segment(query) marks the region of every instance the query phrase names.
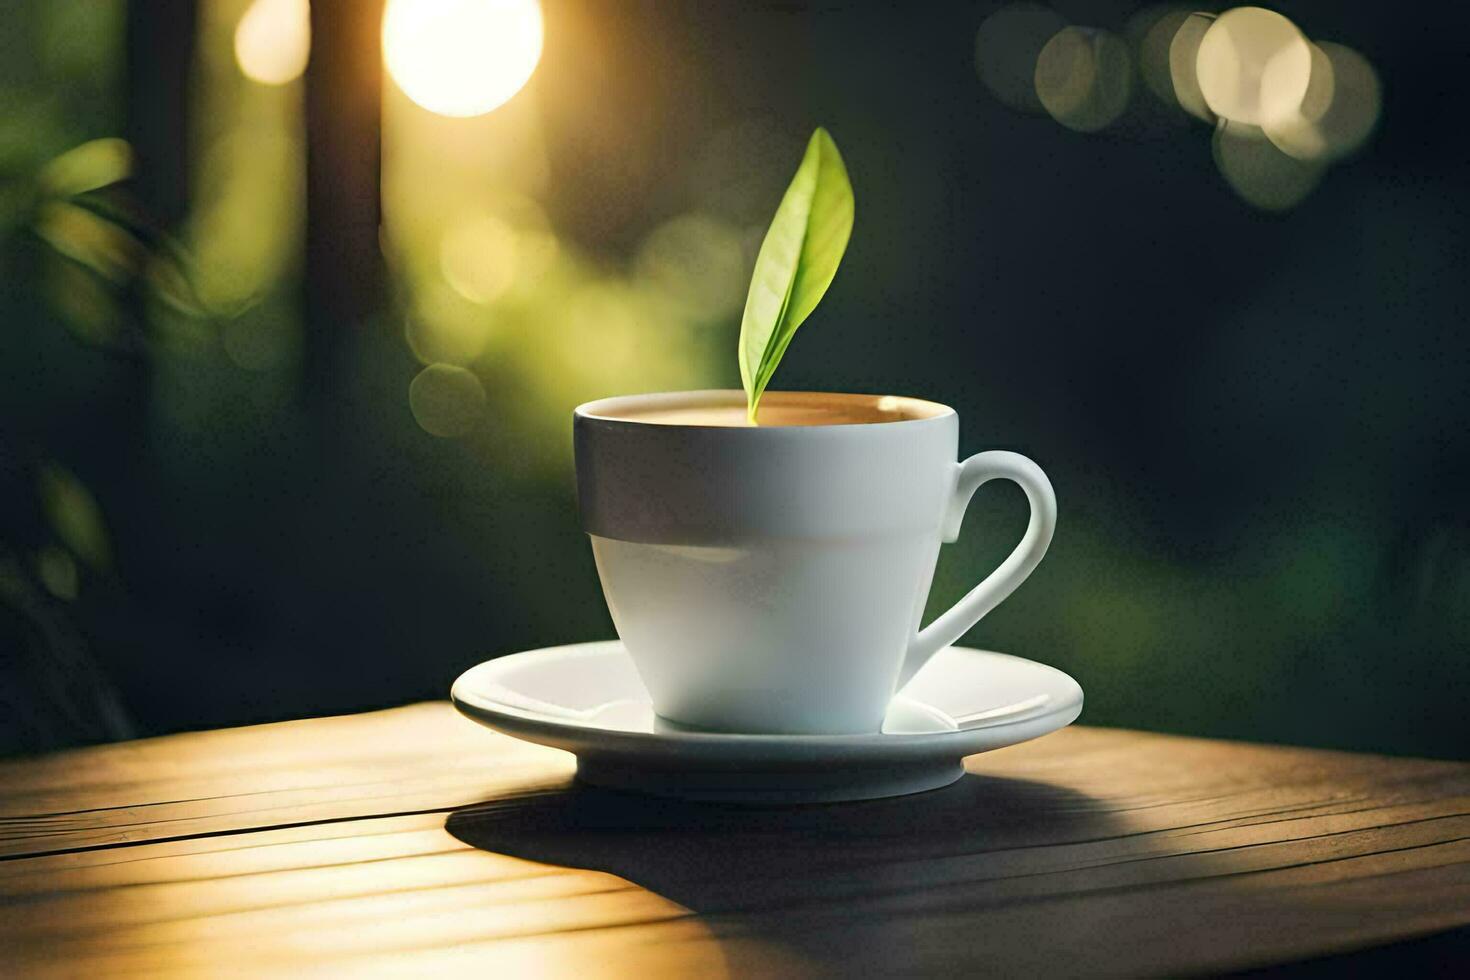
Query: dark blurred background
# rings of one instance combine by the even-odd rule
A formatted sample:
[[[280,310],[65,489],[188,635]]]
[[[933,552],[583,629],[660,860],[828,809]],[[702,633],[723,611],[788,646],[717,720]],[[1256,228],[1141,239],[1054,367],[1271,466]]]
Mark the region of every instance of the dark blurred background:
[[[1088,723],[1446,757],[1470,756],[1470,385],[1466,107],[1470,18],[1462,5],[1283,3],[1278,8],[1317,44],[1307,79],[1290,56],[1271,60],[1256,105],[1218,80],[1281,48],[1279,22],[1236,17],[1211,49],[1198,8],[1101,2],[925,4],[502,1],[439,34],[412,32],[424,2],[392,0],[383,73],[378,2],[285,0],[0,0],[0,752],[377,707],[444,695],[455,674],[487,656],[613,634],[574,505],[568,415],[578,401],[620,392],[739,385],[734,343],[754,251],[814,124],[827,126],[844,152],[858,199],[853,243],[832,289],[785,358],[776,387],[909,394],[945,401],[960,411],[963,452],[1012,447],[1040,461],[1055,483],[1062,517],[1051,555],[1020,592],[972,631],[967,642],[1056,664],[1082,682]],[[1010,486],[985,490],[941,564],[930,608],[945,608],[1007,552],[1025,526],[1024,498]],[[478,77],[449,76],[457,44],[472,49]]]

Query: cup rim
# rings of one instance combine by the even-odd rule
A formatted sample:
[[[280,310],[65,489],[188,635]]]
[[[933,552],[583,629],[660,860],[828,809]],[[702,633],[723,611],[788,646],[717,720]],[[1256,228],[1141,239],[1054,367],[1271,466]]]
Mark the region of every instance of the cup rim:
[[[576,419],[605,423],[676,430],[719,430],[723,432],[765,433],[880,428],[921,425],[937,422],[957,415],[953,408],[933,401],[907,396],[805,391],[767,391],[762,397],[762,404],[785,404],[791,406],[836,403],[881,411],[896,411],[905,407],[921,414],[910,417],[864,422],[843,422],[777,426],[729,426],[700,423],[656,421],[626,417],[625,412],[694,407],[745,407],[746,395],[742,389],[702,389],[686,391],[658,392],[611,396],[586,402],[573,409]]]

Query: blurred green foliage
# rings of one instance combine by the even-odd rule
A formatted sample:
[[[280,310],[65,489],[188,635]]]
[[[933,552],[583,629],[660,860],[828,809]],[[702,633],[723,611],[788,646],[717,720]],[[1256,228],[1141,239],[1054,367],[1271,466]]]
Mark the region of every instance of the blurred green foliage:
[[[43,464],[39,474],[39,494],[48,520],[57,537],[78,557],[93,569],[104,572],[109,570],[112,562],[111,549],[103,519],[95,499],[73,474],[56,464]]]

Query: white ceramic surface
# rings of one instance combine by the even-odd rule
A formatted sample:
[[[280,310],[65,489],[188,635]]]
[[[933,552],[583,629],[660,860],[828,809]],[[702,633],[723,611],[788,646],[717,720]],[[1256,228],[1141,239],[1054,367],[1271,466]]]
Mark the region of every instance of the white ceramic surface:
[[[1059,670],[1018,657],[957,647],[945,648],[934,655],[890,705],[881,732],[845,735],[731,734],[684,729],[660,719],[622,642],[609,641],[549,648],[502,657],[473,667],[457,679],[450,694],[457,709],[472,719],[507,734],[576,753],[579,778],[591,784],[677,797],[755,802],[820,802],[900,795],[944,786],[963,776],[963,757],[1036,738],[1071,723],[1081,711],[1083,695],[1078,683]]]
[[[1055,526],[1056,506],[1051,485],[1036,464],[1014,453],[993,450],[956,463],[959,420],[951,408],[919,399],[767,391],[762,407],[816,413],[833,404],[896,420],[855,424],[738,427],[646,421],[639,414],[706,406],[744,406],[743,391],[716,391],[630,396],[588,403],[575,409],[574,430],[580,506],[612,617],[662,718],[732,733],[845,734],[878,732],[894,693],[938,651],[957,640],[1029,576],[1047,549]],[[941,543],[956,540],[967,504],[977,487],[996,477],[1016,481],[1026,493],[1032,513],[1022,541],[1002,564],[949,611],[919,629]]]

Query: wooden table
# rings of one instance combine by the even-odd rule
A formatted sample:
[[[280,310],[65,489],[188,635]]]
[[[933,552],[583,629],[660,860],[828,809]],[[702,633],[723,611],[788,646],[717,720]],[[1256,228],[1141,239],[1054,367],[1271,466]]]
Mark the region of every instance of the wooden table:
[[[1329,955],[1470,925],[1470,765],[1242,744],[1081,727],[970,760],[970,774],[951,788],[900,800],[782,809],[694,806],[573,786],[571,756],[492,734],[436,702],[382,712],[161,738],[0,763],[0,975],[225,974],[264,972],[612,976],[956,974],[961,971],[1114,974],[1213,972]]]

